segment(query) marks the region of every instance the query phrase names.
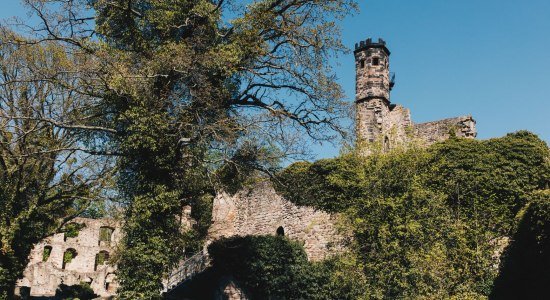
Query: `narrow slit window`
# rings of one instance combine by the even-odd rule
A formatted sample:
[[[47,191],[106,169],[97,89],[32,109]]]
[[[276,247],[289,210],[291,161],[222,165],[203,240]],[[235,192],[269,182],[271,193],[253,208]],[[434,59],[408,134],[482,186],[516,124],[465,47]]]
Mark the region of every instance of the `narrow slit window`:
[[[364,68],[365,66],[365,60],[360,60],[360,68]]]

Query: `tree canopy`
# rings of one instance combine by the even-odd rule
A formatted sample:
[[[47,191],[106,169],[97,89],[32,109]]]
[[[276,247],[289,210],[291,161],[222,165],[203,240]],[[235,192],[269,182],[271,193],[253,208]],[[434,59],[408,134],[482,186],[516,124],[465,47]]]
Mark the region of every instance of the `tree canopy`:
[[[60,48],[71,59],[63,71],[68,80],[52,82],[64,92],[86,100],[80,107],[78,119],[50,118],[41,114],[36,117],[38,123],[48,123],[55,128],[71,128],[83,147],[79,152],[116,157],[114,166],[118,185],[115,196],[125,207],[124,235],[121,259],[119,263],[120,298],[141,299],[159,298],[163,277],[184,255],[184,250],[193,251],[204,230],[199,226],[182,233],[178,219],[184,206],[201,204],[218,189],[228,183],[226,174],[237,174],[243,178],[254,169],[272,173],[280,160],[302,154],[306,145],[300,140],[305,136],[317,140],[330,140],[345,133],[338,121],[346,110],[342,92],[328,63],[330,56],[343,51],[336,21],[356,8],[353,0],[258,0],[248,3],[226,0],[24,0],[37,23],[20,22],[11,27],[19,34],[3,41],[7,44],[40,46],[48,43]]]

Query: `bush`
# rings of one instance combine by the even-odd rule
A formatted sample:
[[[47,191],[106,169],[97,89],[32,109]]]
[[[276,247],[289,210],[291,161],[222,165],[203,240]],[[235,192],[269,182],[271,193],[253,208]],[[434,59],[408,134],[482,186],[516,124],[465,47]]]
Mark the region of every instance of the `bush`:
[[[360,278],[352,278],[353,272],[343,275],[344,263],[336,259],[322,263],[310,263],[301,245],[284,237],[274,236],[247,236],[245,237],[236,237],[219,240],[210,245],[208,249],[212,260],[214,271],[222,276],[231,276],[239,282],[244,290],[251,299],[354,299],[362,293],[362,285],[354,285]]]
[[[55,299],[72,300],[90,300],[99,297],[99,296],[95,294],[93,290],[88,283],[81,282],[83,283],[76,285],[68,286],[64,284],[61,284],[56,291]]]

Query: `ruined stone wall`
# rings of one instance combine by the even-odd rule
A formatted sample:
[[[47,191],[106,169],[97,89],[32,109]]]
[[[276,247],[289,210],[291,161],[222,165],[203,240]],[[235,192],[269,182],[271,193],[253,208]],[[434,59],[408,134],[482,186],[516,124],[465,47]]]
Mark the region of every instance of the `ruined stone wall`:
[[[460,116],[462,117],[451,118],[430,122],[418,124],[414,124],[414,136],[419,139],[424,143],[428,145],[448,139],[453,132],[457,137],[468,138],[475,138],[477,135],[475,120],[470,116]]]
[[[215,198],[213,208],[213,222],[209,232],[209,239],[213,240],[223,237],[253,235],[275,235],[279,227],[283,228],[285,236],[304,243],[304,247],[309,259],[314,261],[321,260],[343,249],[344,237],[338,233],[336,223],[337,216],[309,207],[299,207],[277,194],[269,182],[262,182],[250,188],[243,190],[232,196],[225,193],[220,194]]]
[[[79,232],[77,237],[65,237],[63,233],[53,235],[36,244],[30,255],[30,261],[24,273],[24,278],[18,281],[17,285],[19,289],[26,287],[30,288],[30,296],[54,296],[57,288],[62,283],[66,285],[75,285],[84,282],[89,283],[96,294],[104,297],[113,295],[118,287],[115,276],[115,268],[106,264],[96,265],[96,256],[101,250],[111,255],[115,252],[113,247],[121,240],[121,233],[119,224],[113,220],[107,219],[95,219],[77,218],[72,222],[86,225]],[[112,227],[113,231],[109,241],[100,241],[100,227]],[[77,254],[70,262],[64,264],[63,260],[64,254],[68,249],[74,249]],[[47,246],[51,247],[51,252],[48,258],[44,261],[44,248]]]
[[[407,142],[410,137],[410,134],[412,130],[412,124],[410,110],[400,105],[390,106],[391,110],[387,117],[384,121],[384,136],[389,138],[389,145],[387,145],[387,148],[392,148],[397,146],[402,145]]]

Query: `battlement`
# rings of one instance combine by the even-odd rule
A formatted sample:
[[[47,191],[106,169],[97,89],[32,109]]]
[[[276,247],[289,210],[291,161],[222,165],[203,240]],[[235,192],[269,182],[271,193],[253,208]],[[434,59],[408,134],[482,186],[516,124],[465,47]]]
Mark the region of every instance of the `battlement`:
[[[386,42],[381,38],[378,38],[378,42],[374,42],[372,38],[369,38],[364,41],[360,41],[360,42],[355,44],[355,49],[354,53],[355,53],[366,50],[372,48],[379,48],[383,49],[385,53],[389,56],[391,52],[389,50],[386,46]]]

